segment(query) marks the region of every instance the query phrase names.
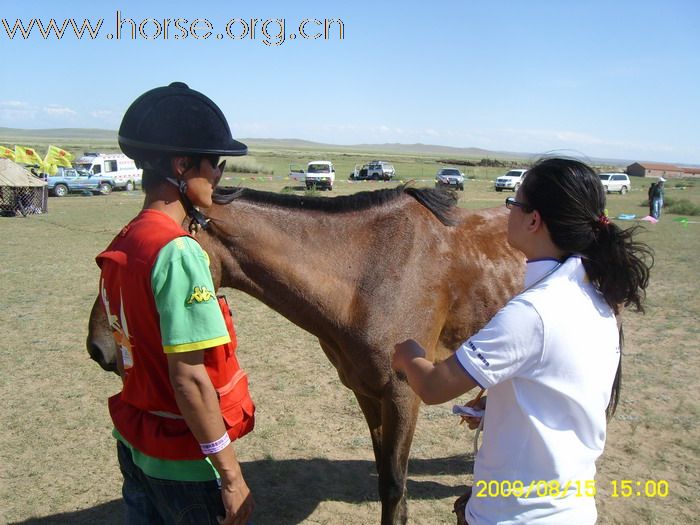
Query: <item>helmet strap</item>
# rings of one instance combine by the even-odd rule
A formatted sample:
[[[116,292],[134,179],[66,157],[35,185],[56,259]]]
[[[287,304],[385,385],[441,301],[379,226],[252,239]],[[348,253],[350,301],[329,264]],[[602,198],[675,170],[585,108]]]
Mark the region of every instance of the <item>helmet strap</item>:
[[[186,194],[187,190],[187,182],[181,179],[179,180],[172,177],[166,177],[166,180],[170,183],[178,187],[180,198],[187,215],[191,219],[188,230],[193,234],[200,229],[207,229],[210,219],[203,213],[194,206],[189,198]]]

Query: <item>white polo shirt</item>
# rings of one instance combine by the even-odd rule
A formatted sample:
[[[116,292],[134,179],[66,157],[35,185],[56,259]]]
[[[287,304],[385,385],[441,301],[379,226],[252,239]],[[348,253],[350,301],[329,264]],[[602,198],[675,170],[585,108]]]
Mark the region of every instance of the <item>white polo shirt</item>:
[[[467,506],[466,517],[470,525],[513,524],[594,524],[597,516],[594,499],[585,495],[595,476],[595,461],[603,451],[606,433],[605,413],[620,357],[617,324],[612,310],[588,279],[579,257],[569,257],[562,265],[550,260],[527,263],[526,290],[514,298],[480,331],[465,342],[456,352],[457,358],[466,371],[483,387],[488,389],[488,402],[484,422],[483,443],[475,459],[473,493]],[[528,497],[503,496],[504,479],[531,489]],[[542,484],[555,480],[561,485],[556,497]],[[481,490],[492,479],[500,485],[491,484],[491,497]]]

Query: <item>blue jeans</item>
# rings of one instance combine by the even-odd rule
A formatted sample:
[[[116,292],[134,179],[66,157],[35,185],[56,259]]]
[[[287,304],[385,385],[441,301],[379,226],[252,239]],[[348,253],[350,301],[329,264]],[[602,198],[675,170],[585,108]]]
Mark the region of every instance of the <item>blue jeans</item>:
[[[652,201],[652,205],[653,211],[652,216],[657,219],[659,219],[661,214],[662,202],[661,200],[657,198]]]
[[[217,524],[216,516],[226,516],[218,483],[216,480],[201,482],[175,481],[152,478],[144,474],[142,470],[133,463],[131,452],[123,443],[117,440],[117,451],[120,468],[124,478],[122,492],[126,508],[125,525],[206,525]]]

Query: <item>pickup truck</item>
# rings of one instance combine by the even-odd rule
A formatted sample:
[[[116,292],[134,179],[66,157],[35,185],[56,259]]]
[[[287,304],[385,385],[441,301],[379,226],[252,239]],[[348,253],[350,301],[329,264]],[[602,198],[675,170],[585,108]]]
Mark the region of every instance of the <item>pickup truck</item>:
[[[73,168],[67,168],[59,167],[55,175],[47,177],[46,181],[49,192],[55,196],[59,197],[63,197],[72,192],[79,192],[88,191],[95,194],[101,194],[105,195],[110,193],[115,185],[114,181],[109,177],[98,175],[94,175],[90,172]]]

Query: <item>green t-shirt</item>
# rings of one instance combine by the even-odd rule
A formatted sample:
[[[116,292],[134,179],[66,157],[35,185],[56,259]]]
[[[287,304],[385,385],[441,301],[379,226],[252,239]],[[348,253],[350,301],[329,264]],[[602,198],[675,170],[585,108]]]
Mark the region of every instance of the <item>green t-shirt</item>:
[[[214,292],[208,257],[199,244],[191,238],[183,236],[175,239],[162,248],[154,265],[151,274],[152,289],[160,319],[160,326],[163,348],[166,353],[182,352],[205,349],[229,342],[230,338]]]
[[[216,479],[220,476],[213,465],[208,458],[200,460],[166,460],[157,458],[144,454],[131,446],[131,445],[115,428],[112,432],[114,437],[120,441],[131,450],[133,463],[140,468],[147,476],[159,479],[179,481],[208,481]]]
[[[207,254],[196,241],[189,237],[184,236],[175,239],[162,248],[151,272],[151,283],[160,320],[160,327],[164,352],[169,353],[201,350],[229,342],[230,338],[215,295]],[[131,449],[133,462],[147,475],[154,478],[180,481],[206,481],[216,479],[218,474],[208,458],[200,460],[165,460],[146,455],[133,447],[115,428],[112,435]]]

